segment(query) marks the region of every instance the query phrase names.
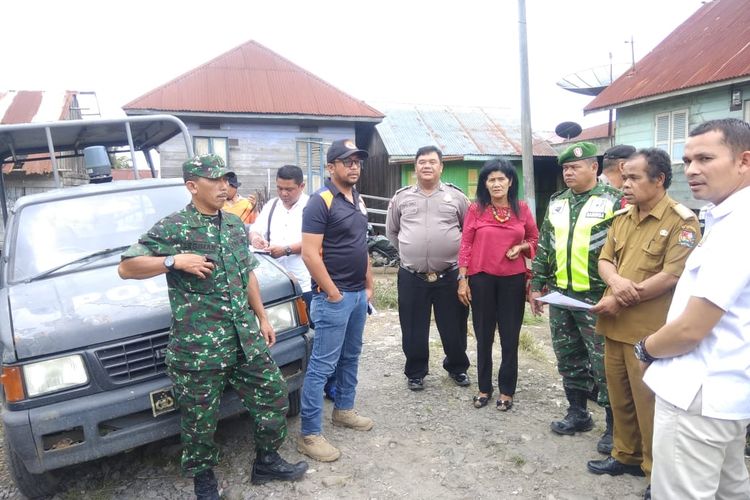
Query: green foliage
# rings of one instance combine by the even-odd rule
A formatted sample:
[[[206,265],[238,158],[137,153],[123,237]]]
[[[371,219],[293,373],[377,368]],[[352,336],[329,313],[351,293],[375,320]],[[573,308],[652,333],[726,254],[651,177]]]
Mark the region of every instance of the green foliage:
[[[522,330],[519,339],[519,350],[527,354],[532,358],[541,361],[545,361],[546,357],[545,353],[541,345],[528,330]]]
[[[380,310],[389,309],[397,309],[398,307],[397,285],[395,280],[376,280],[374,287],[374,292],[373,303],[376,309]]]

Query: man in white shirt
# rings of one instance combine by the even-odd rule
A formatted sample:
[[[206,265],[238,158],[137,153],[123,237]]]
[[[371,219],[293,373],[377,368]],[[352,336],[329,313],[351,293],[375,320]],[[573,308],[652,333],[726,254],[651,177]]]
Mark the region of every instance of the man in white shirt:
[[[303,291],[303,297],[309,308],[311,293],[310,275],[301,257],[301,240],[302,214],[309,198],[304,192],[305,185],[302,171],[300,167],[293,165],[285,165],[276,172],[276,185],[278,197],[270,200],[266,203],[251,228],[250,239],[253,248],[267,252],[272,256],[288,271],[296,277]]]
[[[736,119],[722,119],[703,123],[690,132],[684,151],[685,174],[694,197],[714,204],[707,212],[703,239],[687,260],[684,271],[677,285],[665,326],[635,345],[635,356],[650,365],[643,379],[656,395],[653,441],[653,466],[651,487],[655,499],[688,498],[750,499],[750,482],[744,460],[745,427],[750,423],[750,260],[747,255],[750,242],[750,124]]]

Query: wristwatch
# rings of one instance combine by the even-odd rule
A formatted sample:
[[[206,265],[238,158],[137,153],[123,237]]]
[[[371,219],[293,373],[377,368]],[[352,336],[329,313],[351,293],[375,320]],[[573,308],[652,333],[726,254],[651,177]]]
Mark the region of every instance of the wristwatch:
[[[652,363],[657,359],[650,355],[646,349],[645,344],[646,337],[638,342],[634,346],[634,354],[637,359],[645,363]]]
[[[457,281],[461,281],[466,279],[466,276],[463,274],[458,274],[457,277]]]
[[[174,256],[170,255],[166,257],[165,258],[163,263],[169,272],[171,272],[175,270],[175,261]]]
[[[290,256],[292,254],[292,250],[290,246],[286,246],[284,250],[285,250],[285,252],[286,256]]]

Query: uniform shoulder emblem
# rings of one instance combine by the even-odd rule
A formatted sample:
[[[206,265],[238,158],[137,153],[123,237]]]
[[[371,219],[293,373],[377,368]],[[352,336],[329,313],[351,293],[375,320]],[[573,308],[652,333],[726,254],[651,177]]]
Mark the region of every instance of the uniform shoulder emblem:
[[[679,203],[672,206],[673,210],[684,220],[696,219],[697,218],[694,212],[687,207]]]
[[[613,216],[616,217],[620,215],[627,214],[630,210],[630,205],[627,206],[622,208],[618,210],[613,213]]]
[[[443,182],[443,184],[457,190],[458,191],[462,193],[463,193],[463,190],[461,188],[454,184],[447,182]]]
[[[567,191],[567,189],[563,189],[552,194],[550,198],[550,200],[556,199],[557,198]]]
[[[407,185],[397,190],[394,194],[394,196],[402,192],[403,192],[408,189],[412,187]]]

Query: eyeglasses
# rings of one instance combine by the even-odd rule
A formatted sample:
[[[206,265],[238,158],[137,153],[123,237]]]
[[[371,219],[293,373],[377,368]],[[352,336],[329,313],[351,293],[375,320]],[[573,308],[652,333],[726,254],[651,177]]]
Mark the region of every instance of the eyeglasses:
[[[341,162],[344,166],[345,168],[350,169],[355,167],[357,168],[361,168],[362,166],[362,160],[356,159],[357,160],[351,159],[338,159],[340,160],[335,160]]]

